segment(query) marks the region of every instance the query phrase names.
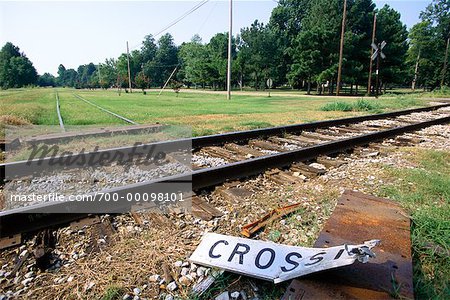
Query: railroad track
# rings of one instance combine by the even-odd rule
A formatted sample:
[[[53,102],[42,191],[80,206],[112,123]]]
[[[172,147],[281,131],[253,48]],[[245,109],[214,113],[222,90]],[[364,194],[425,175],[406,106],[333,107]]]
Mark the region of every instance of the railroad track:
[[[161,192],[162,185],[169,190],[172,183],[186,183],[194,192],[232,180],[256,175],[275,168],[286,170],[273,175],[281,181],[294,180],[291,172],[317,172],[313,167],[302,164],[301,162],[317,159],[318,157],[341,152],[408,132],[439,124],[444,124],[450,122],[450,113],[447,108],[450,104],[374,115],[255,130],[231,133],[149,144],[136,147],[125,147],[82,154],[86,160],[102,153],[130,155],[131,151],[144,154],[150,145],[170,156],[182,149],[192,151],[194,168],[188,172],[104,190],[105,194],[117,194],[119,198],[127,194]],[[49,227],[62,225],[87,216],[89,212],[84,212],[81,204],[74,202],[44,203],[0,212],[0,238],[5,238],[20,234],[32,232]],[[60,167],[52,164],[52,158],[46,158],[39,161],[10,163],[0,165],[0,170],[6,181],[13,181],[20,177],[29,176],[40,168],[47,169],[52,172],[58,172]],[[109,214],[130,209],[132,204],[125,201],[118,201],[109,205]],[[332,165],[340,162],[329,157],[321,157],[323,163]],[[6,169],[15,176],[8,178],[4,177]],[[65,166],[69,170],[79,166]],[[51,214],[52,210],[65,213]],[[47,213],[41,213],[44,207]]]
[[[59,96],[57,90],[55,94],[56,102],[56,107],[58,119],[61,131],[64,132],[66,131],[64,125],[63,120],[61,115],[60,106],[60,101]]]
[[[124,117],[118,114],[104,108],[76,94],[73,94],[75,97],[82,101],[110,115],[120,119],[121,120],[127,123],[134,125],[139,125],[138,123],[134,121]]]

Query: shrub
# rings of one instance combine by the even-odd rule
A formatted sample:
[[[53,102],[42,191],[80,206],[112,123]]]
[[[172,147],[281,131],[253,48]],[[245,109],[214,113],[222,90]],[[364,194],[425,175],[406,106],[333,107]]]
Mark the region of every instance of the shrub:
[[[379,104],[372,101],[365,100],[363,99],[359,99],[356,103],[340,102],[340,101],[329,103],[328,103],[321,108],[321,110],[326,111],[345,111],[343,112],[352,111],[369,111],[374,110],[380,108]]]
[[[373,102],[374,101],[363,100],[365,99],[359,99],[353,106],[353,110],[358,111],[368,111],[376,109],[380,108],[378,104]]]
[[[331,103],[328,103],[321,108],[321,110],[326,111],[352,111],[353,109],[353,108],[352,104],[345,102],[335,102]]]

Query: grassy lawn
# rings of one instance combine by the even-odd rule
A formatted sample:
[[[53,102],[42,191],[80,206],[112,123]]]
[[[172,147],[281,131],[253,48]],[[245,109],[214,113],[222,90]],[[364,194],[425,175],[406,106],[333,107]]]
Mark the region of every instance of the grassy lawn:
[[[0,91],[0,115],[12,115],[21,118],[30,123],[42,125],[58,124],[58,120],[56,110],[55,89],[43,89],[35,88],[33,89],[18,89],[4,90]]]
[[[55,90],[59,93],[62,116],[66,125],[109,124],[126,124],[121,120],[113,117],[74,97],[77,94],[94,103],[139,123],[146,124],[152,123],[179,124],[191,126],[195,135],[209,134],[219,132],[249,129],[279,125],[290,124],[364,114],[424,105],[427,101],[414,99],[408,96],[388,97],[366,100],[374,103],[367,110],[345,112],[337,110],[324,111],[322,107],[341,100],[335,97],[322,96],[318,97],[308,97],[299,92],[297,97],[291,92],[288,96],[284,96],[280,93],[270,98],[263,94],[249,93],[242,93],[233,96],[232,101],[227,101],[222,93],[182,92],[177,96],[170,90],[157,97],[159,91],[153,90],[144,95],[140,92],[118,94],[116,90],[100,91],[79,90],[59,88],[55,89],[34,88],[0,91],[0,99],[1,114],[17,116],[22,118],[33,124],[44,125],[58,125],[55,106]],[[355,104],[359,98],[348,98],[341,98],[344,103]]]
[[[418,165],[415,169],[388,169],[389,177],[395,181],[385,188],[383,192],[386,196],[399,201],[407,210],[412,219],[411,236],[412,240],[414,269],[414,286],[416,299],[446,299],[450,293],[450,198],[450,153],[427,150],[409,150],[408,159]]]

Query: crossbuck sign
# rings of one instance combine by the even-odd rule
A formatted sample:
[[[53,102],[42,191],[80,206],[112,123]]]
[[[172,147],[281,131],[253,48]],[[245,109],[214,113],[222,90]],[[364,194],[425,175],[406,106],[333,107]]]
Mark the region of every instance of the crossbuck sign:
[[[189,260],[194,263],[211,267],[216,267],[237,273],[278,283],[284,281],[311,273],[352,264],[357,260],[364,263],[368,261],[369,257],[375,257],[375,254],[370,250],[380,242],[377,240],[372,240],[359,245],[345,245],[327,248],[311,248],[283,245],[274,243],[217,234],[213,233],[207,233],[203,238],[200,244],[191,256]]]
[[[384,47],[385,47],[387,43],[384,40],[379,46],[379,47],[374,43],[371,44],[371,48],[372,47],[374,51],[372,56],[371,57],[372,60],[374,60],[379,54],[381,58],[384,59],[386,58],[385,54],[382,51]]]

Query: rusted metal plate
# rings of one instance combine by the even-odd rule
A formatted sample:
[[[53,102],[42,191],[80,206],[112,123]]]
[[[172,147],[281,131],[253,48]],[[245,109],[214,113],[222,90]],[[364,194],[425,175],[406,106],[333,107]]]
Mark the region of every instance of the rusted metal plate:
[[[384,292],[380,292],[366,289],[335,284],[327,283],[325,289],[323,283],[319,281],[307,280],[293,280],[287,289],[281,300],[314,300],[319,299],[324,300],[347,299],[392,299],[389,295]]]
[[[339,200],[335,210],[325,226],[313,247],[330,247],[347,243],[356,243],[369,239],[377,238],[381,240],[376,258],[372,259],[369,264],[355,264],[350,267],[344,267],[337,270],[330,270],[318,275],[310,277],[306,280],[300,280],[300,289],[304,290],[302,299],[314,299],[319,298],[324,299],[335,298],[365,299],[369,298],[388,299],[397,296],[408,298],[414,298],[412,277],[413,275],[411,255],[410,221],[403,210],[395,203],[387,199],[380,198],[353,191],[345,191]]]

